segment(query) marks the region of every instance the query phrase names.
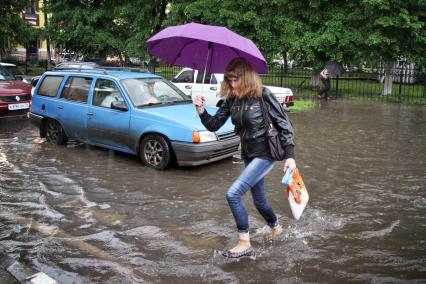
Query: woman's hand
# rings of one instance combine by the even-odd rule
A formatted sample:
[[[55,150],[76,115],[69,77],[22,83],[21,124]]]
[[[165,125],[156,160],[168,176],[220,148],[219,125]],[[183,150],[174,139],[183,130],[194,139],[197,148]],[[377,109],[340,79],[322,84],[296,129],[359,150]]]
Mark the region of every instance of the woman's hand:
[[[286,159],[284,165],[283,171],[285,174],[287,170],[294,171],[292,170],[296,169],[296,164],[295,159],[291,158],[287,158],[289,159]]]
[[[205,110],[204,107],[205,98],[202,96],[198,96],[194,98],[193,103],[196,107],[197,112],[200,116],[204,111]]]

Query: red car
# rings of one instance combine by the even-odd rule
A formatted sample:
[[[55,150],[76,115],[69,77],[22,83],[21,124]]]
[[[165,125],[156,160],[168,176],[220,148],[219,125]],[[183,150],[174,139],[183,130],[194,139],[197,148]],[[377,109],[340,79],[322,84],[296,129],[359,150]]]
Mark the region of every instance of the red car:
[[[4,68],[0,66],[0,117],[24,115],[28,112],[31,102],[31,86],[28,84],[18,80]]]

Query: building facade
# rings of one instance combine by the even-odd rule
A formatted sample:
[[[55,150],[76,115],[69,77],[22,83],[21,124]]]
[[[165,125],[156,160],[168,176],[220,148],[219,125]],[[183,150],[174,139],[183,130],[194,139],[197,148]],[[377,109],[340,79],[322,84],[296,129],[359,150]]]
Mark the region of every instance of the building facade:
[[[37,39],[30,42],[27,46],[23,46],[19,45],[15,48],[11,55],[18,59],[20,61],[24,61],[27,59],[31,61],[47,60],[47,44],[45,40]],[[22,18],[36,28],[43,28],[45,25],[45,16],[41,9],[44,1],[31,0],[27,3],[29,3],[25,9],[21,14]]]

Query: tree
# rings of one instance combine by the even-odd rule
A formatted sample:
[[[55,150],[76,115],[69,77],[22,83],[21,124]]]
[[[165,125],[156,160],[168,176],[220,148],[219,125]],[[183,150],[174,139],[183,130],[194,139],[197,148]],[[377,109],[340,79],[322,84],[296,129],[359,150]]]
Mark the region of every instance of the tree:
[[[27,1],[13,0],[2,0],[0,7],[0,54],[4,55],[8,49],[17,44],[25,45],[32,38],[33,34],[33,29],[26,21],[22,19],[21,14],[27,4]]]
[[[425,66],[426,60],[424,54],[426,54],[426,29],[425,25],[426,15],[426,2],[421,0],[408,0],[404,1],[394,0],[364,0],[360,4],[353,12],[354,16],[353,26],[358,26],[358,28],[365,36],[358,46],[362,51],[363,56],[367,59],[373,60],[379,58],[384,64],[384,71],[385,75],[383,95],[390,95],[392,88],[392,66],[401,58],[410,63],[414,63]]]
[[[165,25],[172,25],[181,24],[194,21],[200,23],[224,26],[241,35],[251,39],[259,48],[267,59],[271,60],[278,54],[286,54],[294,37],[293,32],[296,28],[286,15],[285,10],[284,1],[256,0],[236,0],[232,1],[204,0],[193,1],[181,0],[172,2],[170,15],[165,22]]]
[[[122,61],[130,57],[136,57],[143,58],[147,56],[145,42],[149,35],[160,28],[162,20],[165,16],[166,1],[158,0],[142,1],[144,0],[130,0],[121,2],[102,0],[83,0],[79,1],[58,0],[56,1],[49,1],[48,10],[52,15],[47,29],[50,34],[54,43],[66,50],[80,53],[88,57],[94,57],[105,59],[107,55],[114,56],[118,56]]]
[[[173,2],[168,24],[176,24],[193,21],[209,24],[224,25],[239,33],[252,39],[260,48],[265,56],[270,59],[280,54],[285,59],[287,52],[294,59],[314,67],[316,71],[323,66],[326,61],[332,60],[345,64],[358,63],[379,58],[391,63],[402,56],[413,62],[425,64],[426,43],[425,26],[426,0],[364,0],[360,1],[294,0],[231,0],[201,0],[195,1],[181,0]]]

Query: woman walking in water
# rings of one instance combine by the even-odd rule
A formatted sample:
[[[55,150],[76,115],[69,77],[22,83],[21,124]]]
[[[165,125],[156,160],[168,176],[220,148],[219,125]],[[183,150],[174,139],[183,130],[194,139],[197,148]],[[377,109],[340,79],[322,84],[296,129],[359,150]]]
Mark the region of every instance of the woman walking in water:
[[[225,98],[223,103],[213,116],[207,113],[204,107],[204,98],[200,95],[193,100],[203,125],[210,131],[217,131],[230,116],[235,128],[236,133],[240,136],[241,146],[241,154],[245,167],[237,179],[227,191],[226,197],[235,221],[238,232],[238,242],[236,246],[223,253],[224,257],[235,258],[252,255],[254,251],[250,243],[248,214],[242,198],[244,194],[250,191],[256,208],[272,230],[272,237],[276,236],[282,232],[282,228],[266,197],[264,185],[264,178],[272,169],[276,161],[272,159],[266,137],[267,127],[264,122],[261,105],[262,99],[268,107],[268,112],[276,128],[284,133],[283,147],[286,153],[284,167],[284,172],[288,169],[292,170],[296,168],[294,153],[293,129],[286,113],[274,96],[267,88],[263,87],[258,74],[244,58],[235,58],[227,66],[221,88],[221,96]]]

